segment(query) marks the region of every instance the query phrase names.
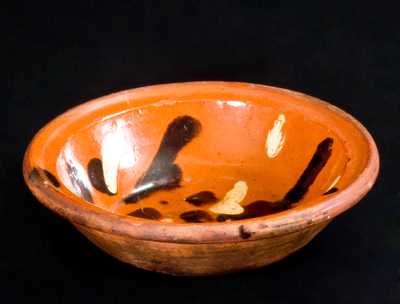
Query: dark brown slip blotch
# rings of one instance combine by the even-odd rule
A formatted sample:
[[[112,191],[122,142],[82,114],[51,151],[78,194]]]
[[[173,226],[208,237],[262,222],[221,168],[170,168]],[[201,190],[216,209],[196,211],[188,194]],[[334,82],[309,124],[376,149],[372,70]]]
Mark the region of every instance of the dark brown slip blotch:
[[[289,202],[291,204],[295,203],[301,200],[307,192],[309,188],[313,183],[331,156],[332,152],[333,139],[329,137],[321,142],[318,146],[313,156],[308,165],[292,189],[285,195],[284,200]]]
[[[42,169],[48,181],[50,181],[50,182],[53,186],[57,188],[60,187],[60,184],[56,177],[50,172],[48,170],[44,169]]]
[[[242,239],[249,239],[252,235],[252,233],[247,230],[242,224],[240,227],[239,225],[239,234]]]
[[[38,169],[37,168],[33,168],[30,172],[29,177],[31,181],[36,183],[37,182],[41,181],[42,178],[41,177]]]
[[[209,203],[218,201],[214,193],[210,191],[201,191],[186,198],[185,201],[195,206],[200,206]]]
[[[332,194],[338,191],[338,188],[334,187],[332,187],[332,188],[325,192],[323,195],[327,195]]]
[[[87,169],[89,180],[91,184],[96,190],[109,195],[115,195],[114,193],[110,192],[105,182],[102,161],[98,158],[92,158],[89,162],[87,166]]]
[[[200,122],[189,116],[181,116],[176,118],[169,124],[160,144],[159,148],[153,160],[145,174],[139,180],[131,194],[124,198],[124,203],[134,203],[156,191],[162,189],[171,189],[179,187],[182,176],[181,168],[176,164],[174,162],[180,150],[187,144],[200,132],[201,126]]]
[[[153,208],[140,208],[128,214],[131,216],[135,217],[148,219],[153,220],[157,220],[161,218],[162,217],[161,213],[157,210]]]
[[[60,187],[60,184],[58,180],[52,173],[45,169],[34,167],[36,168],[33,168],[29,175],[31,180],[37,182],[43,182],[47,180],[48,181],[55,187],[58,188]]]
[[[187,222],[192,223],[201,223],[214,221],[211,215],[205,211],[201,210],[194,210],[192,211],[185,212],[180,215],[180,218]]]

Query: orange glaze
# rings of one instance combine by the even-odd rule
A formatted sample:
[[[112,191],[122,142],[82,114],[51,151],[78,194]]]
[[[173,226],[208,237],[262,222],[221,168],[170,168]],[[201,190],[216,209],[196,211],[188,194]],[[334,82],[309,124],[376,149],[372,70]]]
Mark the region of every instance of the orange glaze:
[[[196,207],[185,201],[187,197],[201,191],[212,191],[220,201],[237,181],[244,181],[248,187],[248,191],[241,205],[245,206],[253,201],[262,200],[276,202],[283,198],[296,182],[306,167],[319,143],[327,137],[333,138],[332,155],[300,202],[293,205],[304,206],[318,202],[334,183],[339,190],[352,182],[366,161],[366,156],[363,152],[367,145],[359,138],[357,145],[348,145],[346,131],[355,133],[346,122],[341,122],[333,112],[312,114],[320,105],[309,101],[291,104],[288,100],[300,98],[273,89],[255,88],[260,91],[258,95],[234,94],[216,90],[212,92],[200,90],[187,95],[179,95],[172,88],[159,97],[127,99],[123,107],[116,113],[106,107],[86,120],[86,124],[77,124],[58,141],[58,148],[44,158],[36,160],[59,177],[63,191],[68,191],[81,195],[73,186],[66,171],[65,158],[81,167],[80,175],[87,175],[87,166],[92,158],[102,159],[102,145],[105,134],[117,125],[121,134],[116,157],[123,159],[118,167],[116,181],[117,193],[113,195],[96,191],[85,176],[83,180],[90,192],[95,205],[119,214],[128,214],[140,208],[154,208],[162,214],[161,219],[167,218],[177,223],[184,223],[179,214],[193,210],[204,210],[216,217],[209,209],[215,202]],[[199,133],[179,151],[174,162],[180,167],[182,174],[179,187],[171,189],[160,189],[134,203],[126,204],[120,202],[134,190],[135,186],[147,170],[157,151],[168,125],[175,119],[185,115],[195,118],[201,125]],[[276,123],[283,116],[284,120],[280,130],[280,150],[272,157],[268,155],[267,138]],[[340,135],[334,130],[342,126],[344,134]],[[160,204],[165,200],[169,204]]]
[[[27,185],[40,202],[67,220],[93,243],[107,253],[122,261],[144,269],[178,275],[211,275],[261,267],[282,259],[303,247],[336,217],[356,204],[373,186],[379,172],[379,155],[374,141],[366,129],[350,115],[325,102],[303,94],[283,89],[246,83],[218,82],[194,82],[151,86],[124,91],[99,98],[76,107],[57,117],[38,132],[27,149],[24,159],[23,170]],[[202,197],[211,200],[207,205],[199,203]],[[225,213],[215,215],[211,210]]]

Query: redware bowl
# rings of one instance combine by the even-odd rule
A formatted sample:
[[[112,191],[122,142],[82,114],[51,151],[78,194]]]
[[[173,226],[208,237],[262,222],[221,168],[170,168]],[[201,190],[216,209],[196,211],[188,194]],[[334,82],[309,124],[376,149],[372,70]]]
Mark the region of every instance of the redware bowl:
[[[38,132],[26,151],[23,168],[25,180],[33,194],[46,206],[68,220],[93,243],[114,257],[141,268],[165,273],[183,275],[210,275],[260,267],[281,259],[303,247],[336,216],[356,204],[371,188],[378,174],[379,160],[377,149],[371,136],[361,124],[347,113],[325,102],[297,92],[261,85],[227,82],[193,82],[150,86],[129,90],[106,96],[80,105],[57,117]]]

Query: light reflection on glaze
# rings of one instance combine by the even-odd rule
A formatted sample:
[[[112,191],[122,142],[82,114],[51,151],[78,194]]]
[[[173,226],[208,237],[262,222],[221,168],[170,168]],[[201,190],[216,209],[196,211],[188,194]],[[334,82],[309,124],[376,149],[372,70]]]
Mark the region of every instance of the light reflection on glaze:
[[[221,108],[227,105],[234,107],[246,107],[249,105],[242,101],[232,100],[219,100],[215,102],[221,107]]]
[[[227,104],[234,107],[245,107],[248,105],[242,101],[226,101],[226,105]]]
[[[115,194],[117,191],[117,178],[120,160],[119,156],[120,152],[119,146],[120,138],[116,123],[114,121],[106,132],[105,132],[101,146],[101,154],[103,166],[103,170],[104,180],[107,187],[110,192]]]
[[[286,120],[285,116],[281,113],[276,120],[275,119],[274,124],[272,128],[268,133],[265,147],[267,156],[270,158],[274,158],[279,154],[283,147],[285,141],[285,137],[282,132],[283,125],[285,124]]]
[[[326,190],[326,192],[330,191],[331,189],[335,187],[338,182],[341,178],[341,175],[337,176],[333,182],[331,184]]]
[[[131,109],[127,109],[125,110],[107,115],[101,118],[102,123],[103,122],[108,121],[114,118],[114,117],[118,117],[130,112],[131,111],[133,110]]]
[[[117,193],[118,170],[121,168],[128,168],[133,167],[136,161],[133,138],[127,127],[127,122],[120,119],[102,125],[101,130],[102,135],[101,148],[101,155],[103,166],[103,171],[104,179],[108,189],[112,193]]]

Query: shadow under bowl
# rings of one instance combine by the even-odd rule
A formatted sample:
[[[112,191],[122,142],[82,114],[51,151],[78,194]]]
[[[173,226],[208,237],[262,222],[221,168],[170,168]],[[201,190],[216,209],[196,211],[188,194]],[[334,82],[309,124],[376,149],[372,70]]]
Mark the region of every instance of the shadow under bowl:
[[[336,216],[356,204],[374,184],[379,168],[378,152],[372,137],[360,123],[348,114],[330,104],[309,96],[288,90],[261,85],[227,82],[190,82],[143,87],[113,94],[82,104],[57,117],[38,132],[26,151],[23,167],[25,181],[33,193],[43,204],[68,220],[92,242],[111,255],[123,261],[144,269],[179,275],[210,275],[260,267],[281,259],[303,247]]]

